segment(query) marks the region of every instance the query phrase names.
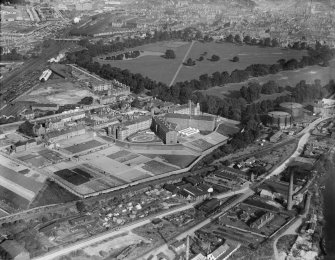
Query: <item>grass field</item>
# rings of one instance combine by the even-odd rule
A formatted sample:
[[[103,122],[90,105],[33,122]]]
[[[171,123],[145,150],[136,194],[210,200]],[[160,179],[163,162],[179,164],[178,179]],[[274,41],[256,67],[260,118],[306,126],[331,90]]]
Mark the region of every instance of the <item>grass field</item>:
[[[271,64],[275,63],[282,58],[286,59],[295,58],[297,59],[305,55],[305,51],[291,50],[283,50],[279,48],[263,48],[256,46],[240,46],[228,43],[205,43],[195,42],[188,56],[194,60],[198,59],[201,55],[207,52],[203,61],[196,61],[196,66],[183,66],[175,82],[197,79],[201,75],[206,73],[211,74],[217,71],[221,72],[226,71],[231,72],[236,69],[243,69],[252,64],[260,63],[265,64]],[[150,78],[164,83],[169,84],[188,49],[190,42],[183,45],[172,45],[167,42],[161,42],[137,47],[130,50],[160,52],[164,53],[168,49],[173,49],[176,54],[176,59],[172,60],[168,60],[156,55],[148,55],[131,60],[117,61],[106,61],[96,58],[100,63],[109,63],[111,66],[129,70],[134,73],[139,73]],[[220,60],[216,62],[207,60],[214,54],[220,56]],[[239,56],[240,61],[235,63],[230,61],[235,56]]]
[[[74,154],[77,153],[87,150],[103,145],[103,143],[101,143],[95,140],[92,140],[85,142],[74,145],[64,148],[66,150]]]
[[[55,174],[68,182],[72,184],[77,186],[83,184],[87,182],[89,182],[92,177],[90,174],[78,168],[76,168],[71,170],[67,169],[60,170],[54,173]]]
[[[168,163],[184,168],[191,164],[197,157],[198,156],[188,155],[182,155],[164,154],[142,154],[145,156],[152,158],[158,157],[162,159]]]
[[[255,81],[261,83],[265,83],[270,80],[273,80],[277,82],[282,86],[286,86],[289,85],[293,87],[302,80],[304,80],[308,83],[313,83],[317,79],[321,80],[321,84],[324,85],[328,83],[331,79],[335,80],[335,60],[330,61],[330,67],[312,66],[297,70],[293,71],[283,71],[277,74],[268,76],[249,79],[247,82],[239,83],[228,84],[224,86],[220,86],[209,89],[203,92],[207,93],[205,94],[219,96],[223,97],[235,91],[239,91],[241,87],[246,85],[250,82]],[[266,95],[262,95],[262,99],[268,99],[272,96]]]
[[[37,195],[30,205],[30,208],[53,204],[70,202],[78,199],[78,197],[69,192],[57,184],[57,183],[47,180],[44,187],[42,189]]]
[[[26,199],[11,191],[4,187],[0,185],[0,195],[1,193],[0,199],[1,201],[10,207],[14,209],[26,209],[28,206],[29,202],[30,201]]]
[[[146,162],[142,168],[156,175],[157,175],[172,171],[177,170],[177,168],[173,167],[163,163],[153,160]]]

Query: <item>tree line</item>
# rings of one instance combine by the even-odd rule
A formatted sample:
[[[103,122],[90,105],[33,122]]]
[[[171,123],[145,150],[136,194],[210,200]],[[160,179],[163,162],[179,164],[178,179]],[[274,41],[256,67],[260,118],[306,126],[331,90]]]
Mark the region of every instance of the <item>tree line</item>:
[[[186,103],[191,97],[193,92],[197,90],[204,90],[216,86],[223,86],[229,83],[239,83],[247,80],[251,77],[265,76],[271,74],[275,74],[281,71],[298,69],[313,65],[329,66],[329,62],[334,56],[334,51],[327,46],[317,44],[315,49],[308,49],[308,56],[303,56],[300,60],[292,59],[287,60],[281,59],[276,63],[271,65],[267,64],[253,64],[242,70],[237,69],[229,73],[227,71],[219,72],[215,72],[211,75],[203,74],[199,78],[177,83],[170,87],[163,83],[155,81],[138,73],[134,74],[127,70],[123,70],[119,68],[113,67],[109,64],[105,64],[101,65],[97,62],[93,62],[93,57],[100,53],[99,48],[103,51],[110,49],[127,48],[129,41],[122,42],[124,43],[116,42],[108,45],[100,44],[95,44],[85,43],[87,49],[67,54],[67,61],[71,63],[75,63],[100,76],[106,79],[115,79],[129,86],[132,92],[138,94],[145,90],[149,90],[152,96],[156,97],[164,101],[170,101],[176,103]],[[130,42],[137,40],[129,39]]]

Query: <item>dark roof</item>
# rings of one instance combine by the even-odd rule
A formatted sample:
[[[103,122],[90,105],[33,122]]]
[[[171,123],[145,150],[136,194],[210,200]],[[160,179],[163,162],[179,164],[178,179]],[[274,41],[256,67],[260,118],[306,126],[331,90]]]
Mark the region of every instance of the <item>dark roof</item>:
[[[166,184],[162,187],[168,191],[172,192],[172,193],[176,192],[177,188],[178,189],[175,185],[171,184]]]
[[[166,133],[170,131],[175,131],[177,126],[178,125],[170,122],[166,122],[163,117],[156,117],[158,116],[154,117],[155,121]]]
[[[38,104],[33,104],[30,106],[35,107],[58,107],[58,104],[50,104],[36,103]]]
[[[17,256],[22,253],[28,253],[24,247],[19,244],[14,240],[6,240],[0,244],[0,251],[4,251],[7,252],[10,256],[10,257],[14,259]]]
[[[165,114],[165,118],[173,118],[188,119],[197,120],[210,121],[214,121],[215,119],[215,117],[214,116],[204,115],[191,115],[185,114],[171,113],[167,113],[169,114]]]

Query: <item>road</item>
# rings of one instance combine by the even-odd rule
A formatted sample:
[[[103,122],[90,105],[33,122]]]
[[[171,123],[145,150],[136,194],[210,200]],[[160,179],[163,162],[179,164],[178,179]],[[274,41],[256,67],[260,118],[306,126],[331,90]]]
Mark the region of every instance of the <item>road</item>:
[[[196,41],[192,41],[191,46],[190,44],[189,48],[186,53],[183,59],[176,72],[169,85],[170,88],[174,83],[174,82],[176,79],[180,71],[183,66],[183,64],[186,60],[187,56],[188,58],[189,53],[191,50],[195,42]]]
[[[67,247],[52,251],[43,256],[37,257],[32,259],[39,260],[48,260],[64,255],[81,248],[86,247],[93,244],[103,240],[144,225],[151,222],[151,217],[142,221],[137,222],[128,226],[124,227],[117,231],[109,231],[105,233],[87,239],[74,244],[72,244]],[[210,218],[203,221],[198,224],[190,229],[184,232],[177,236],[177,240],[183,239],[188,235],[194,234],[195,231],[203,227],[211,222],[215,218],[217,218],[236,205],[254,194],[254,191],[250,189],[244,189],[242,195],[237,198],[231,203],[221,210],[223,211],[216,214]],[[291,157],[284,162],[277,168],[273,171],[264,179],[260,183],[264,182],[270,176],[278,174],[286,168],[288,163],[291,159],[296,157],[300,154],[301,150],[308,140],[310,135],[309,131],[313,129],[316,125],[323,121],[329,118],[320,118],[313,122],[301,132],[303,134],[299,141],[296,151],[291,155]],[[193,208],[195,203],[191,203],[184,206],[155,216],[155,218],[161,218],[167,215]],[[155,252],[158,252],[166,246],[165,244],[151,251],[139,259],[147,259],[147,257]],[[224,195],[219,195],[218,198],[220,198]],[[293,229],[291,227],[289,230]]]
[[[76,250],[86,247],[103,240],[125,232],[130,231],[133,229],[149,223],[151,222],[152,218],[162,218],[167,215],[168,215],[189,209],[195,207],[193,206],[199,202],[193,202],[183,206],[161,214],[157,215],[154,217],[142,220],[142,221],[122,227],[117,231],[112,230],[105,233],[85,240],[60,249],[53,252],[52,251],[45,255],[40,257],[32,258],[35,260],[49,260],[69,253]],[[243,189],[228,193],[220,194],[215,197],[222,198],[245,192],[245,191],[249,189],[243,188]]]
[[[300,155],[306,143],[307,143],[310,136],[310,131],[315,128],[315,126],[322,122],[323,121],[328,119],[331,117],[326,117],[328,118],[320,118],[314,121],[308,126],[304,129],[302,130],[300,134],[302,134],[301,138],[300,138],[296,149],[294,153],[285,161],[269,174],[264,178],[267,179],[268,179],[275,175],[277,175],[286,169],[289,163],[294,159]]]
[[[176,237],[176,240],[180,240],[185,238],[189,235],[193,235],[196,230],[198,230],[207,225],[214,219],[219,217],[225,213],[227,211],[233,207],[246,199],[254,194],[254,192],[250,189],[246,189],[245,193],[239,197],[230,204],[223,208],[222,211],[203,221],[198,224],[190,229],[182,233]],[[148,259],[150,255],[155,255],[163,251],[165,247],[166,249],[166,244],[164,244],[154,249],[148,253],[138,259],[144,260]]]

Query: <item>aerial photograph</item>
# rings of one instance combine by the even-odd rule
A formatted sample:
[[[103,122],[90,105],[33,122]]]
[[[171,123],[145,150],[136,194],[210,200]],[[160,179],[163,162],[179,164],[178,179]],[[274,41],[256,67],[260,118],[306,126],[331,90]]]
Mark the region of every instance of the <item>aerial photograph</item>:
[[[0,260],[335,260],[335,0],[0,0]]]

